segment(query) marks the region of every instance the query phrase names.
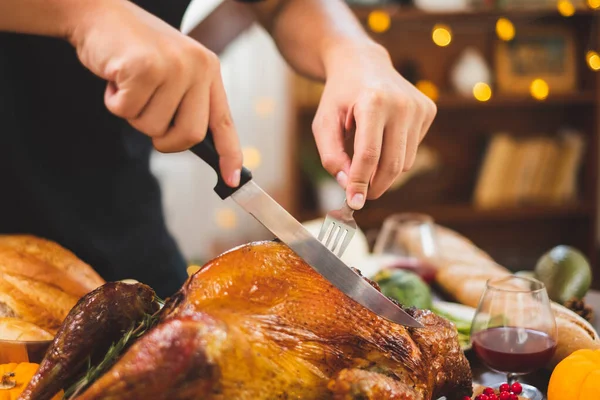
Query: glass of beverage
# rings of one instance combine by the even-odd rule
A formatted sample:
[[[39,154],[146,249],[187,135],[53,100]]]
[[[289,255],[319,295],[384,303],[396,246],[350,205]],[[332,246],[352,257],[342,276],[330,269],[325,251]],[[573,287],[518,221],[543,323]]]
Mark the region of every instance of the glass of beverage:
[[[384,221],[381,231],[377,237],[373,250],[373,254],[379,257],[383,268],[396,268],[409,270],[418,274],[427,282],[431,283],[435,276],[435,261],[438,256],[438,248],[436,240],[434,220],[429,215],[414,213],[401,213],[390,216]]]
[[[557,343],[557,326],[544,283],[532,278],[513,276],[506,277],[488,280],[480,301],[472,324],[471,337],[473,349],[480,360],[489,368],[507,375],[507,383],[512,386],[520,376],[531,373],[544,367],[554,355]],[[532,400],[543,399],[542,393],[536,388],[530,385],[521,384],[523,396]]]

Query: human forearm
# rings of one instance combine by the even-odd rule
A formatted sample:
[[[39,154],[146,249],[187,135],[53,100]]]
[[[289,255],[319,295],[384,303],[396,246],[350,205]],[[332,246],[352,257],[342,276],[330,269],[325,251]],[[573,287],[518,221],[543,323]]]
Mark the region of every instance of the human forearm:
[[[292,66],[301,73],[319,79],[325,79],[335,64],[346,62],[357,62],[351,58],[354,54],[367,52],[377,57],[388,57],[387,52],[373,41],[369,37],[346,4],[341,0],[268,0],[252,6],[262,24],[270,31],[283,55]]]
[[[77,13],[95,2],[88,0],[0,0],[0,31],[7,31],[57,37],[67,38],[74,25],[76,22],[74,17]]]
[[[325,86],[312,124],[312,128],[323,166],[346,190],[346,199],[352,208],[360,210],[366,199],[376,199],[386,191],[402,171],[412,168],[418,146],[429,129],[436,112],[435,104],[396,72],[387,50],[370,39],[350,10],[342,0],[267,0],[261,5],[253,5],[261,21],[271,32],[284,56],[296,70],[306,75],[325,80]],[[354,144],[352,159],[346,151],[346,143],[352,133]]]
[[[234,187],[239,185],[242,155],[237,134],[231,117],[217,56],[164,21],[141,8],[131,1],[121,0],[0,0],[0,30],[64,38],[74,46],[73,59],[76,55],[86,69],[107,82],[104,100],[107,110],[126,121],[133,127],[151,138],[155,148],[162,152],[176,152],[186,150],[205,139],[206,131],[210,128],[220,160],[221,173],[227,184]],[[54,64],[58,65],[65,60],[57,59]],[[73,82],[64,82],[67,86]]]

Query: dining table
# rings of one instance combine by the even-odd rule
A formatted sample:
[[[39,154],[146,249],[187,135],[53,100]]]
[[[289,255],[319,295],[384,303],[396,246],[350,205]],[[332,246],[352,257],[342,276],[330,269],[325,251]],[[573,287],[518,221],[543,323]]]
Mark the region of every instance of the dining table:
[[[471,365],[474,382],[484,386],[493,386],[507,381],[506,375],[488,369],[477,357],[473,351],[467,351],[466,355]],[[549,381],[552,371],[546,369],[542,369],[530,374],[518,378],[520,382],[529,384],[538,388],[542,393],[546,394]],[[600,313],[600,291],[594,290],[590,290],[587,294],[584,300],[586,304],[594,310],[594,314]],[[600,317],[595,316],[591,323],[598,333],[600,331]]]

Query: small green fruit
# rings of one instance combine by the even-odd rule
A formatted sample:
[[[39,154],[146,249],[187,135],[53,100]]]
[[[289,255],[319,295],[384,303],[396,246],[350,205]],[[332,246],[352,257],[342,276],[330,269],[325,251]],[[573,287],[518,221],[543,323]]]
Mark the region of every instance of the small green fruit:
[[[537,278],[545,284],[550,299],[561,304],[572,298],[582,299],[589,289],[592,281],[592,270],[586,257],[578,250],[569,246],[561,245],[555,247],[541,257],[536,265],[535,272]]]

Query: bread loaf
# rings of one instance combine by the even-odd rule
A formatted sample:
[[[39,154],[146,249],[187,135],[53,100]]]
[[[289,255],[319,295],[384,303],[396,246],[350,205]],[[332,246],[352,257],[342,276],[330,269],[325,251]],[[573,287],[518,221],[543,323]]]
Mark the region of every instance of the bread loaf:
[[[77,302],[79,298],[64,292],[56,287],[37,281],[20,276],[0,272],[0,305],[1,317],[14,317],[39,326],[54,334],[59,328],[69,312]]]
[[[53,335],[45,330],[34,324],[15,318],[0,318],[0,340],[21,341],[47,341],[53,339]]]
[[[72,253],[54,242],[28,235],[0,235],[0,270],[8,273],[20,275],[55,286],[77,297],[81,297],[105,283],[103,279],[89,266]]]
[[[473,307],[477,307],[486,285],[487,280],[511,275],[510,271],[494,262],[490,256],[470,241],[454,231],[437,225],[436,234],[440,256],[436,263],[437,268],[436,283],[444,292],[460,303]],[[556,353],[548,367],[552,368],[559,362],[574,351],[583,348],[589,348],[596,349],[600,348],[600,337],[591,325],[584,319],[560,304],[552,303],[558,329],[558,345]],[[403,240],[417,240],[416,234]]]
[[[79,259],[74,254],[51,241],[27,235],[0,235],[0,318],[14,318],[38,327],[52,334],[56,332],[71,309],[82,296],[104,284],[102,278],[88,265]],[[11,325],[17,331],[19,325]]]

